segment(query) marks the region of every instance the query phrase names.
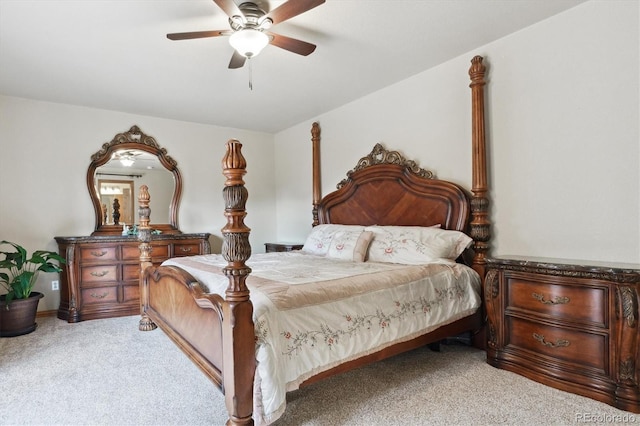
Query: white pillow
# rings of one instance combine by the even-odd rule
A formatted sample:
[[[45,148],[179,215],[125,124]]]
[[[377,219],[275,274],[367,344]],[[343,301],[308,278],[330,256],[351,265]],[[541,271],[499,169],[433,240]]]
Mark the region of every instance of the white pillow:
[[[374,233],[374,237],[369,247],[368,261],[408,264],[422,264],[442,260],[454,261],[473,241],[470,237],[459,231],[447,230],[434,227],[402,226],[372,226],[364,229]]]
[[[331,258],[356,261],[357,262],[363,262],[365,259],[369,245],[373,237],[373,232],[369,231],[353,230],[346,230],[336,232],[331,240],[328,252],[326,256]]]
[[[357,231],[362,232],[365,226],[353,225],[325,224],[320,225],[317,225],[312,229],[303,246],[302,251],[313,254],[324,256],[328,253],[330,243],[335,234],[340,231]]]

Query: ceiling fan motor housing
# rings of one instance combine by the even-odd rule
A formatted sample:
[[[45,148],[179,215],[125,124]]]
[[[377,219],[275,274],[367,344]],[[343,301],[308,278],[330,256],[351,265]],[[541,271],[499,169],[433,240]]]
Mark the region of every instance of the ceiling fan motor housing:
[[[235,15],[229,18],[229,24],[234,31],[238,31],[246,29],[266,30],[272,26],[273,22],[269,17],[265,18],[266,12],[258,7],[255,3],[249,2],[245,2],[238,6],[243,15],[244,16]]]

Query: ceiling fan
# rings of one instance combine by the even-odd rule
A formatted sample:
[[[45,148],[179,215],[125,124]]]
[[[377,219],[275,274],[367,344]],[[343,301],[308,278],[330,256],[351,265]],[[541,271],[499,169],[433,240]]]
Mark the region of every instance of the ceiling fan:
[[[285,3],[268,12],[263,11],[255,2],[244,2],[238,5],[232,0],[213,0],[229,17],[229,22],[231,29],[192,32],[174,33],[166,34],[170,40],[180,40],[224,36],[230,36],[229,42],[235,49],[228,67],[232,69],[241,68],[245,63],[246,59],[250,59],[258,55],[263,48],[270,44],[294,53],[305,56],[309,55],[315,50],[316,46],[310,43],[278,34],[268,31],[271,27],[303,13],[316,7],[325,2],[325,0],[289,0]]]
[[[135,162],[138,156],[142,155],[142,152],[132,151],[117,151],[112,154],[112,159],[117,160],[125,167],[131,167]]]

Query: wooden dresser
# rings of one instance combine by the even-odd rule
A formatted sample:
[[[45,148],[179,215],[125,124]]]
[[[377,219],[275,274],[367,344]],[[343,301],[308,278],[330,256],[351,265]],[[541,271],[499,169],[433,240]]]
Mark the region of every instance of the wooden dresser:
[[[505,257],[498,259],[488,259],[484,293],[487,315],[487,363],[511,371],[556,388],[595,399],[634,413],[640,413],[639,304],[640,282],[640,264],[600,263],[541,258]]]
[[[140,314],[139,274],[140,270],[139,258],[140,252],[138,247],[140,243],[135,236],[106,236],[66,237],[56,237],[60,254],[67,259],[67,264],[60,276],[60,304],[57,316],[71,323],[86,320]],[[171,257],[176,257],[210,253],[209,233],[199,233],[197,234],[164,234],[152,236],[152,263],[158,264]]]

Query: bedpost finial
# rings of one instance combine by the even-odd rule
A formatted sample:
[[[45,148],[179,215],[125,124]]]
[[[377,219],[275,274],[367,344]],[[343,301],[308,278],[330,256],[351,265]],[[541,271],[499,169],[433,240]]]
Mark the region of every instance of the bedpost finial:
[[[228,186],[245,185],[242,177],[246,172],[246,161],[241,151],[242,145],[237,139],[232,139],[226,142],[226,153],[222,161],[223,174],[227,179],[224,186]]]
[[[471,78],[472,84],[484,84],[484,79],[486,67],[483,63],[483,57],[478,55],[472,58],[471,62],[472,64],[469,70],[469,74]]]
[[[141,185],[138,198],[140,204],[144,204],[142,203],[146,202],[148,206],[148,204],[150,200],[150,195],[148,191],[148,186],[146,185]]]

